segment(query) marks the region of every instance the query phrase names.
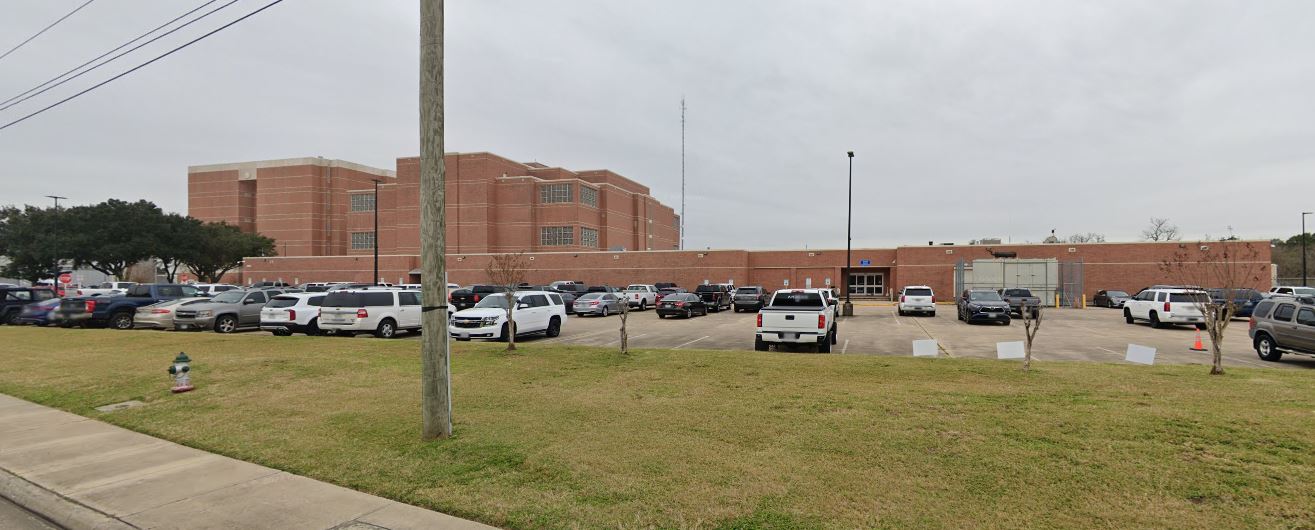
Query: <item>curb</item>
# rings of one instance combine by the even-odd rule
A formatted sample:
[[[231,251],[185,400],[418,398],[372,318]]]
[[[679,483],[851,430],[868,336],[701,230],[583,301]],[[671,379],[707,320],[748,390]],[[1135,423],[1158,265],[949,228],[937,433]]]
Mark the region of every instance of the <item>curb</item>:
[[[0,469],[0,496],[5,498],[63,528],[71,530],[134,530],[138,528],[111,516],[39,486],[4,469]]]

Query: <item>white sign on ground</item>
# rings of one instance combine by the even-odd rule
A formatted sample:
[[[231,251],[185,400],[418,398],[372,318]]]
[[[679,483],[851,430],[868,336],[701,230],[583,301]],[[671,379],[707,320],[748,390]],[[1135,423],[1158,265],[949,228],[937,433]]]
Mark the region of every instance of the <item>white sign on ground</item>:
[[[1023,359],[1025,356],[1024,341],[1012,341],[1010,342],[997,342],[997,355],[998,359]]]
[[[938,355],[938,342],[934,339],[925,339],[921,340],[916,340],[912,341],[913,349],[913,355],[916,357],[934,357]]]
[[[1126,361],[1140,364],[1153,365],[1156,353],[1156,348],[1133,344],[1129,344],[1127,350],[1126,357]]]

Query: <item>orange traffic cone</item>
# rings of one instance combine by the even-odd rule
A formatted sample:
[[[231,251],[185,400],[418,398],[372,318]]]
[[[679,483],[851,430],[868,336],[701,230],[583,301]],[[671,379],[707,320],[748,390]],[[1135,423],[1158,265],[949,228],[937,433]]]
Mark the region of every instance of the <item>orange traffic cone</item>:
[[[1189,350],[1196,351],[1207,351],[1203,346],[1200,330],[1197,328],[1196,332],[1194,345]]]

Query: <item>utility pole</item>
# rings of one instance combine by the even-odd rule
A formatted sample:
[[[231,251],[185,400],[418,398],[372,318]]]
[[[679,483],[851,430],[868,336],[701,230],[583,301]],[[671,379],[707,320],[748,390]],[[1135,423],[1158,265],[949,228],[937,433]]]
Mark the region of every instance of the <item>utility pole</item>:
[[[58,279],[62,271],[62,258],[56,258],[57,265],[55,270],[52,273],[56,280],[54,287],[55,293],[61,293],[61,288]],[[48,195],[45,197],[54,199],[54,206],[56,217],[56,222],[58,222],[59,200],[68,198],[66,197],[55,195]],[[56,253],[59,251],[57,232],[52,239]],[[1303,227],[1304,225],[1304,216],[1303,218]]]
[[[854,152],[849,150],[847,154],[849,162],[848,192],[847,237],[846,267],[844,273],[846,292],[845,301],[842,308],[842,316],[853,316],[853,308],[851,300],[852,289],[851,282],[852,276],[850,272],[852,264],[852,172]]]
[[[445,254],[445,197],[443,72],[444,8],[443,0],[420,0],[420,150],[422,297],[422,401],[422,439],[429,440],[450,437],[452,433],[449,342]]]
[[[685,117],[686,111],[685,99],[682,95],[681,104],[681,185],[680,238],[680,248],[682,251],[685,247],[685,215],[686,193],[685,158],[685,131],[686,121]]]
[[[1301,237],[1302,247],[1302,286],[1308,286],[1307,279],[1307,245],[1306,216],[1315,212],[1302,212],[1302,233]]]
[[[373,230],[373,278],[371,283],[376,285],[380,283],[379,264],[379,205],[378,196],[380,179],[372,179],[374,184],[373,203],[373,221],[374,225]]]

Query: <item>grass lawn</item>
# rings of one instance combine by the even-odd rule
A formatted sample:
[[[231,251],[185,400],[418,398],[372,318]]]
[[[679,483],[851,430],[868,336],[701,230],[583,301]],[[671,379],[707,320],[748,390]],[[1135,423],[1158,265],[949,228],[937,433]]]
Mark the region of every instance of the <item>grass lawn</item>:
[[[1033,373],[1021,373],[1018,362],[715,351],[638,351],[625,358],[613,350],[524,344],[518,354],[500,353],[500,344],[454,344],[455,438],[426,444],[419,441],[418,341],[0,327],[0,391],[185,444],[499,526],[518,528],[591,527],[817,528],[898,527],[1311,527],[1315,510],[1315,373],[1299,370],[1230,369],[1226,376],[1210,377],[1206,366],[1139,366],[1084,363],[1036,363]],[[196,392],[171,396],[166,367],[180,349],[193,357]],[[132,399],[145,400],[145,407],[102,415],[92,407]]]

